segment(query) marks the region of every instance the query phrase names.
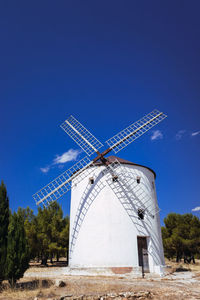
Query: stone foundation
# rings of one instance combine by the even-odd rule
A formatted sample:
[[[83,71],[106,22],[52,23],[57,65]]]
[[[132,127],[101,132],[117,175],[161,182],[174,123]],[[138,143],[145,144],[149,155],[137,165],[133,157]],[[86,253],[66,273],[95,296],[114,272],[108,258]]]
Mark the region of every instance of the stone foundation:
[[[100,295],[79,295],[81,296],[66,295],[59,298],[59,300],[116,300],[114,299],[121,300],[128,300],[141,299],[139,300],[146,299],[153,299],[153,293],[149,291],[141,291],[137,292],[130,292],[112,293]]]

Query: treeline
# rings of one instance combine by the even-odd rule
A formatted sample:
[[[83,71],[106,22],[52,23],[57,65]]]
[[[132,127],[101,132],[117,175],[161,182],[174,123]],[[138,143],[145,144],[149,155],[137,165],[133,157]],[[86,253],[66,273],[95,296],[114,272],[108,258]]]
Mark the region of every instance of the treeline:
[[[22,209],[24,208],[19,208],[17,212],[11,213],[9,206],[9,201],[6,188],[3,182],[1,182],[0,189],[0,285],[3,280],[8,280],[11,286],[15,286],[17,280],[21,278],[29,266],[30,259],[35,259],[42,264],[46,265],[49,258],[53,264],[53,259],[59,260],[60,256],[65,256],[67,258],[69,239],[69,217],[63,217],[63,213],[61,208],[57,202],[52,203],[48,208],[39,208],[36,216],[30,208]]]
[[[170,213],[164,220],[165,227],[162,227],[162,234],[164,250],[165,256],[169,259],[176,258],[177,263],[183,258],[185,263],[189,263],[191,262],[195,263],[195,257],[200,257],[200,219],[192,214],[184,214],[182,215],[174,213]]]
[[[12,287],[14,286],[17,280],[21,278],[29,265],[29,249],[24,226],[24,221],[23,217],[20,212],[11,214],[9,207],[9,201],[6,188],[3,182],[1,182],[0,189],[0,285],[3,280],[7,279]]]
[[[41,264],[46,265],[49,258],[52,264],[54,259],[58,261],[61,256],[67,258],[69,239],[69,220],[68,216],[63,217],[63,212],[61,207],[57,202],[53,202],[46,208],[38,208],[38,212],[37,215],[34,215],[33,211],[28,208],[24,209],[20,208],[18,209],[18,213],[22,214],[24,219],[24,226],[29,247],[30,255],[30,259],[36,259],[38,262],[41,261]]]

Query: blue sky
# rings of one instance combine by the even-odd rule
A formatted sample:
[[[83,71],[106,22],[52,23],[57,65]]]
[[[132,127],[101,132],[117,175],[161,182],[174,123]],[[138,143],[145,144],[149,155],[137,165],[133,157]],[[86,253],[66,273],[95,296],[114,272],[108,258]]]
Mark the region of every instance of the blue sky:
[[[36,207],[31,195],[57,176],[85,154],[76,154],[79,149],[59,126],[71,113],[81,122],[99,139],[103,142],[155,108],[167,113],[168,117],[156,127],[158,137],[152,140],[153,131],[149,132],[119,153],[122,158],[151,167],[157,174],[156,184],[159,204],[161,211],[161,221],[169,212],[186,213],[200,205],[200,190],[199,179],[200,161],[199,157],[200,137],[200,20],[199,15],[200,1],[44,1],[2,1],[0,5],[0,134],[1,138],[0,151],[0,179],[4,180],[8,190],[12,211],[20,207],[30,206],[36,213]],[[70,192],[59,201],[65,213],[69,213]],[[193,213],[199,216],[200,210]],[[44,169],[51,165],[50,170]]]

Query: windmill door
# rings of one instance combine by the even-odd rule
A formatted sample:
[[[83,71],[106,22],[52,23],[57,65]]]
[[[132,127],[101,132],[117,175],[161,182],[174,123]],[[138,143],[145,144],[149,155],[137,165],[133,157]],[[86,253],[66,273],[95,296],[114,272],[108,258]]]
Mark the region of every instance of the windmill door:
[[[138,252],[139,266],[143,266],[144,270],[144,272],[149,272],[149,263],[148,259],[147,242],[147,237],[137,237],[138,247]]]

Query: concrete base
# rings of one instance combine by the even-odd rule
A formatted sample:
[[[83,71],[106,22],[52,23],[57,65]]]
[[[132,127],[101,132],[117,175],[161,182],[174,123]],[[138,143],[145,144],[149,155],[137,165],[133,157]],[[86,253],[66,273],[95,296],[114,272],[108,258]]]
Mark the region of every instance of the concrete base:
[[[122,268],[118,267],[108,268],[110,267],[96,268],[92,267],[88,268],[79,268],[61,267],[56,270],[53,268],[48,268],[41,272],[41,270],[31,271],[31,268],[26,271],[24,275],[24,277],[31,277],[35,278],[39,277],[44,278],[60,278],[60,276],[103,276],[116,277],[120,278],[122,277],[131,279],[132,278],[142,278],[142,272],[141,267],[137,268],[126,267]],[[163,265],[163,273],[158,274],[151,272],[153,273],[145,273],[145,278],[160,278],[160,276],[165,276],[169,274],[170,272],[170,268],[168,267],[164,267]]]
[[[71,275],[90,276],[108,276],[125,277],[138,278],[142,277],[142,268],[140,267],[108,267],[96,268],[92,267],[86,268],[71,268],[69,267],[66,275]],[[157,266],[155,269],[155,273],[145,273],[145,277],[164,276],[164,266]]]
[[[162,277],[163,276],[165,275],[166,271],[166,266],[162,265],[164,266],[161,265],[159,266],[154,266],[154,272]]]

